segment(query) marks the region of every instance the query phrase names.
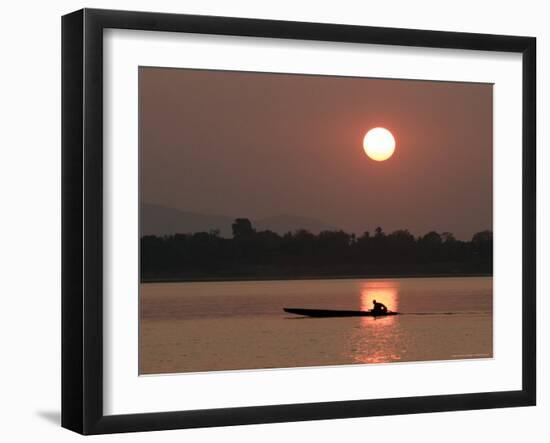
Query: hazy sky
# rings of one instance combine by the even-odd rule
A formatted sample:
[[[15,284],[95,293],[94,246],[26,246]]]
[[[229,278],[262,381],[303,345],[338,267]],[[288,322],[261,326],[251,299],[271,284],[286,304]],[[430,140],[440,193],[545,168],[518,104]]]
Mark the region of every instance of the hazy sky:
[[[492,85],[482,84],[416,81],[175,69],[140,68],[140,87],[141,201],[199,213],[256,219],[283,214],[310,217],[357,234],[380,226],[387,232],[405,227],[418,236],[432,230],[453,232],[458,238],[469,239],[474,232],[492,228]],[[388,161],[376,162],[365,156],[362,141],[367,130],[379,125],[393,132],[397,144],[394,155]]]

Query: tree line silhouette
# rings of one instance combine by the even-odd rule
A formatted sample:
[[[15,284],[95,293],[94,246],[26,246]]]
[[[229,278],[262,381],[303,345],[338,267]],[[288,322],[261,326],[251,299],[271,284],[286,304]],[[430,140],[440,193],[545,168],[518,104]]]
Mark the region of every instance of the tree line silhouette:
[[[316,235],[303,229],[281,235],[268,230],[256,231],[248,218],[237,218],[232,225],[232,238],[221,237],[219,231],[201,232],[163,236],[145,236],[141,238],[141,281],[168,280],[209,280],[270,278],[331,277],[390,275],[467,275],[492,274],[492,258],[493,244],[492,231],[477,232],[470,241],[460,241],[448,232],[440,233],[432,231],[422,236],[415,237],[407,230],[397,230],[386,235],[379,226],[373,233],[367,232],[360,236],[342,231],[324,231]]]

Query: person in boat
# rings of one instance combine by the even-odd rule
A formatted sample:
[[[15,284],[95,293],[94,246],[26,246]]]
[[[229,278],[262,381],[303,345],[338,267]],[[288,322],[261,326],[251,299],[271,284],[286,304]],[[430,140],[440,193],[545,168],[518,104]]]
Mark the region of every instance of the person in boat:
[[[386,314],[388,311],[387,307],[382,303],[378,302],[375,300],[373,300],[373,307],[372,312],[376,314]]]

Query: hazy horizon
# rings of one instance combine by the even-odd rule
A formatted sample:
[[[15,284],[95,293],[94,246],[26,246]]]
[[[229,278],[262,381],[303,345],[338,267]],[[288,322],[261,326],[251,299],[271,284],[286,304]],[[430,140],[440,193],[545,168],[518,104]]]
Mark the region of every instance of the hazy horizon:
[[[255,219],[246,216],[221,214],[208,214],[160,205],[154,203],[142,202],[142,211],[144,207],[158,207],[164,209],[177,211],[183,214],[188,214],[201,217],[226,219],[223,228],[220,224],[219,228],[222,229],[221,236],[231,237],[231,224],[238,218],[248,218],[252,223],[254,228],[259,231],[266,230],[270,230],[281,235],[288,232],[293,232],[298,229],[305,229],[317,234],[323,230],[339,231],[344,229],[336,225],[332,225],[324,220],[307,217],[300,214],[276,213],[261,218]],[[292,228],[284,229],[280,229],[272,227],[267,227],[263,224],[268,220],[273,220],[275,219],[287,219],[306,220],[318,223],[324,229],[308,229],[308,227],[297,224]],[[169,235],[173,233],[184,234],[199,232],[207,232],[215,227],[204,226],[206,227],[196,229],[170,230]],[[156,235],[161,236],[167,234],[163,229],[147,229],[143,230],[143,222],[141,235]],[[354,234],[358,237],[362,235],[367,231],[373,234],[378,225],[368,225],[361,232],[345,231],[350,234]],[[425,235],[429,232],[415,232],[404,226],[395,230],[403,229],[407,230],[416,237]],[[472,238],[462,238],[454,236],[460,240],[469,240]],[[383,230],[387,235],[394,231]],[[438,233],[450,232],[441,229]],[[161,215],[159,222],[164,222]],[[480,230],[474,233],[484,231]],[[493,231],[490,227],[488,230]]]

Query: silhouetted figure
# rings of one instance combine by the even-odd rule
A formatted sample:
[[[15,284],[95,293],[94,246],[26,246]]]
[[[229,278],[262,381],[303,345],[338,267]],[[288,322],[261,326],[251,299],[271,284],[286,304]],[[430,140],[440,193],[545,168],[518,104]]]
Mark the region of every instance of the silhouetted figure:
[[[380,303],[375,300],[373,300],[373,307],[372,312],[376,314],[386,314],[388,310],[386,306],[384,304]]]

